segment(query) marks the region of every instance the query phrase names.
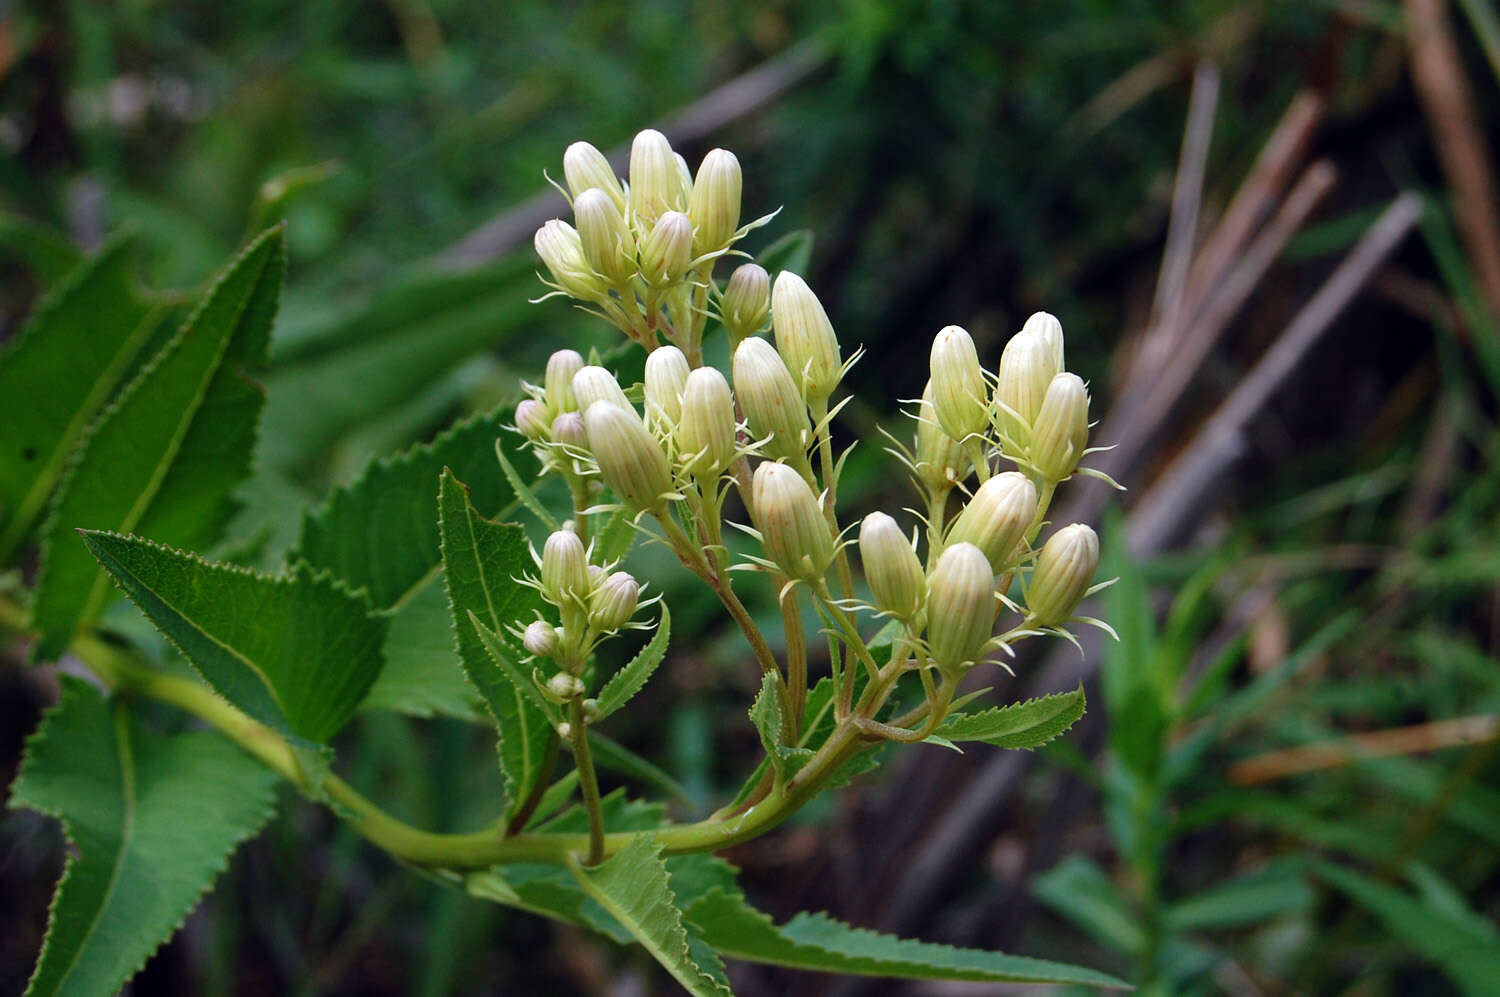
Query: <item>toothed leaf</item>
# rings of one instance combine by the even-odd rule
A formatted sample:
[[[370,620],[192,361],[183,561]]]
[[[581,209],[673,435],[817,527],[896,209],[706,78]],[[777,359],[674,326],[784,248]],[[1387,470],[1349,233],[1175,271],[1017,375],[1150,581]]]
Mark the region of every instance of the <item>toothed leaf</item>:
[[[780,784],[795,774],[815,754],[812,749],[800,746],[791,746],[783,743],[784,716],[776,676],[768,673],[764,678],[761,690],[748,713],[758,732],[767,757],[774,770],[776,782]]]
[[[1046,696],[975,713],[962,713],[950,716],[934,732],[935,736],[951,742],[977,741],[1003,748],[1030,749],[1044,745],[1066,731],[1084,714],[1086,705],[1082,684],[1076,690]]]
[[[646,683],[664,658],[670,638],[670,611],[662,604],[659,624],[651,639],[626,665],[612,675],[600,690],[597,699],[600,718],[606,717],[624,706]]]

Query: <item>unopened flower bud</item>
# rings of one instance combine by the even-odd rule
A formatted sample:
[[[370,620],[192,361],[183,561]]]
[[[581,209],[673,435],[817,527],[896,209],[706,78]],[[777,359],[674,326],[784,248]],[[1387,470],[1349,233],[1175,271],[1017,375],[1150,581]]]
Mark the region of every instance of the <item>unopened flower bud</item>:
[[[587,450],[587,438],[581,413],[576,412],[563,412],[551,424],[551,437],[554,442],[579,450]]]
[[[633,140],[629,166],[629,207],[638,231],[650,231],[660,216],[667,211],[683,211],[688,207],[683,171],[666,137],[656,130],[646,129],[637,134]]]
[[[946,548],[939,558],[928,583],[928,642],[930,654],[939,668],[950,672],[972,663],[983,653],[985,643],[989,640],[997,610],[997,602],[994,592],[994,576],[985,555],[974,544],[958,543]]]
[[[934,337],[930,358],[930,369],[934,410],[939,423],[948,435],[961,442],[974,434],[983,432],[989,424],[989,408],[988,393],[973,340],[965,330],[957,326],[947,326]]]
[[[672,491],[669,464],[661,446],[634,411],[605,400],[592,403],[584,414],[589,446],[599,466],[601,476],[627,506],[638,510],[658,508],[664,495]]]
[[[835,553],[833,536],[818,499],[800,473],[784,464],[767,461],[757,467],[753,480],[752,518],[762,536],[765,555],[792,579],[815,583],[823,578]]]
[[[967,477],[971,466],[971,461],[964,447],[946,432],[938,422],[932,399],[933,391],[930,380],[925,387],[918,413],[915,446],[915,470],[922,483],[930,490],[937,492],[949,490],[959,481]]]
[[[576,411],[578,406],[572,385],[573,376],[586,365],[579,352],[569,349],[555,351],[550,357],[545,368],[543,384],[545,392],[546,403],[554,413]]]
[[[663,419],[668,427],[676,425],[680,421],[682,413],[682,395],[691,369],[684,355],[677,347],[668,345],[660,347],[648,354],[645,365],[645,402],[648,421]]]
[[[600,631],[613,631],[625,624],[635,613],[638,603],[640,586],[631,575],[623,571],[617,571],[611,574],[596,587],[591,600],[589,622]]]
[[[823,407],[840,379],[842,362],[837,337],[824,309],[817,297],[801,277],[784,270],[776,279],[772,293],[771,315],[777,349],[810,405]]]
[[[575,220],[584,255],[592,269],[616,285],[626,284],[636,272],[635,241],[619,209],[607,192],[592,187],[576,197],[574,204]]]
[[[582,701],[581,705],[583,714],[586,722],[593,723],[600,719],[600,710],[597,698],[587,698]]]
[[[964,542],[974,544],[984,553],[994,571],[998,573],[1012,561],[1019,542],[1036,515],[1038,496],[1035,486],[1023,473],[1011,471],[993,476],[981,485],[956,519],[947,538],[949,543]]]
[[[527,626],[522,637],[523,646],[528,653],[536,656],[549,657],[554,654],[559,644],[557,628],[543,620],[536,620]]]
[[[619,179],[604,154],[589,142],[578,141],[571,144],[565,152],[563,161],[564,175],[568,186],[575,199],[588,189],[600,189],[608,195],[619,211],[623,212],[626,206],[624,191]]]
[[[731,275],[725,290],[721,308],[723,324],[730,337],[731,346],[737,346],[740,341],[760,331],[770,313],[771,301],[771,287],[769,275],[764,268],[754,263],[746,263],[735,269]]]
[[[775,459],[802,461],[811,437],[811,425],[805,402],[784,362],[771,344],[760,338],[750,337],[740,343],[733,357],[734,389],[747,419],[751,432],[757,440],[766,440],[765,453]]]
[[[1040,626],[1058,626],[1070,618],[1089,587],[1098,566],[1099,546],[1096,533],[1086,524],[1073,524],[1057,531],[1047,542],[1040,553],[1027,590],[1027,599],[1030,621]]]
[[[696,477],[718,477],[734,459],[736,422],[732,392],[722,374],[713,367],[701,367],[688,374],[682,397],[681,417],[674,427],[676,448],[687,472]]]
[[[554,702],[563,703],[584,692],[585,687],[580,678],[566,672],[559,672],[547,680],[546,687],[549,696]]]
[[[1002,436],[1023,449],[1028,445],[1031,431],[1051,381],[1061,370],[1054,365],[1051,347],[1041,336],[1023,331],[1009,341],[1002,353],[995,396],[997,402],[998,420]]]
[[[1048,312],[1036,312],[1031,315],[1023,326],[1021,333],[1035,335],[1041,338],[1048,348],[1052,366],[1059,372],[1065,369],[1064,354],[1064,339],[1062,327],[1059,320]]]
[[[866,578],[877,608],[900,620],[911,621],[924,605],[926,584],[922,565],[909,539],[903,535],[895,520],[883,512],[870,513],[862,522],[859,537],[859,547]]]
[[[535,234],[534,245],[536,252],[550,271],[557,286],[574,298],[589,301],[597,300],[606,295],[607,289],[602,279],[593,270],[586,259],[578,233],[567,223],[556,218],[545,223]]]
[[[700,255],[726,248],[732,241],[739,224],[742,188],[742,176],[739,162],[732,152],[715,148],[706,155],[700,166],[692,187],[688,212],[694,228],[694,251]]]
[[[1073,472],[1087,445],[1089,396],[1081,379],[1073,373],[1060,373],[1051,381],[1033,427],[1030,455],[1031,462],[1042,476],[1050,480],[1062,480]]]
[[[544,544],[541,568],[541,588],[548,601],[558,605],[586,597],[590,590],[585,547],[579,537],[570,530],[559,530],[550,534]]]
[[[586,366],[579,369],[572,378],[572,390],[575,397],[578,410],[584,413],[596,401],[609,401],[623,408],[633,411],[633,407],[613,374],[605,368],[598,366]]]
[[[687,215],[677,211],[665,211],[658,219],[640,246],[640,273],[650,285],[660,288],[678,283],[683,279],[692,260],[692,225]]]
[[[536,442],[547,439],[549,426],[546,415],[546,406],[537,399],[529,398],[523,400],[517,405],[515,416],[517,429],[529,440]]]

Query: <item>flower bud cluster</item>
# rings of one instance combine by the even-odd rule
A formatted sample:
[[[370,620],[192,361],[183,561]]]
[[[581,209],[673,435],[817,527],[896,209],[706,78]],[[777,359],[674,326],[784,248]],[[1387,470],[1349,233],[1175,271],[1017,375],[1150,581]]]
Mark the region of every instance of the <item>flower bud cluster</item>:
[[[576,676],[583,668],[598,641],[628,626],[641,605],[641,585],[629,573],[590,563],[590,551],[573,531],[565,529],[550,533],[537,559],[538,577],[529,581],[547,603],[556,609],[559,625],[540,618],[528,624],[520,634],[522,645],[529,655],[553,659],[568,675]]]

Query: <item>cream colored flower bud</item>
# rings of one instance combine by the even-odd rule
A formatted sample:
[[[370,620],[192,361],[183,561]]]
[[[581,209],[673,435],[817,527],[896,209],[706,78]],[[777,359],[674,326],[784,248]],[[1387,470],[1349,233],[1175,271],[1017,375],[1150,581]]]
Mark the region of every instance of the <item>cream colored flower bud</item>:
[[[818,499],[799,472],[784,464],[767,461],[757,467],[753,480],[753,520],[763,539],[764,553],[790,578],[815,584],[823,578],[835,552],[833,536]]]
[[[1062,480],[1072,473],[1087,445],[1089,396],[1081,379],[1072,373],[1060,373],[1051,381],[1033,427],[1030,460],[1041,475],[1050,480]]]
[[[915,470],[923,485],[933,491],[945,491],[968,476],[972,464],[964,447],[945,432],[938,422],[932,400],[933,390],[930,380],[925,387],[918,414],[915,445]]]
[[[1013,560],[1018,543],[1036,515],[1038,500],[1037,490],[1029,478],[1019,472],[1011,471],[995,475],[981,485],[956,519],[947,538],[948,543],[965,542],[974,544],[984,553],[994,571],[998,573]]]
[[[591,600],[589,621],[598,631],[615,631],[631,619],[638,606],[640,586],[628,572],[616,571],[608,576],[595,590]]]
[[[671,345],[660,347],[648,354],[645,366],[645,396],[647,417],[648,421],[664,420],[668,427],[676,425],[680,421],[682,413],[682,395],[691,370],[683,353]]]
[[[589,142],[578,141],[570,145],[565,152],[563,162],[566,182],[575,199],[588,189],[600,189],[608,195],[618,211],[623,212],[626,207],[624,191],[620,181],[605,155]]]
[[[837,337],[824,309],[817,297],[801,277],[787,270],[778,275],[772,291],[771,314],[777,349],[811,406],[823,407],[839,381],[842,362]]]
[[[870,513],[862,522],[859,537],[859,549],[865,573],[876,607],[901,621],[910,621],[922,610],[925,601],[926,583],[922,565],[909,539],[904,535],[894,519],[883,512]]]
[[[687,202],[683,171],[666,137],[656,130],[647,129],[638,133],[633,141],[630,157],[628,198],[630,211],[638,231],[649,232],[664,212],[686,210]]]
[[[608,401],[633,412],[633,407],[613,374],[605,368],[597,366],[586,366],[579,369],[573,376],[572,387],[578,410],[585,412],[596,401]]]
[[[995,395],[1001,434],[1022,449],[1029,444],[1031,430],[1051,381],[1062,370],[1054,364],[1052,349],[1042,337],[1024,331],[1011,338],[1002,353]]]
[[[521,401],[516,407],[515,418],[517,429],[529,440],[537,442],[547,439],[549,431],[545,405],[536,399],[529,398]]]
[[[939,423],[948,435],[961,442],[973,434],[982,433],[989,425],[989,396],[973,340],[965,330],[957,326],[947,326],[934,337],[930,358],[930,369],[934,409]]]
[[[750,337],[740,343],[733,357],[734,389],[747,419],[751,433],[758,440],[768,440],[763,451],[773,458],[794,461],[802,461],[811,438],[811,424],[805,402],[784,362],[771,344],[760,338]]]
[[[687,215],[677,211],[666,211],[661,215],[640,247],[640,273],[651,286],[661,288],[676,284],[683,279],[692,260],[692,248],[693,240],[692,225]]]
[[[602,279],[591,268],[584,254],[579,235],[573,227],[560,220],[554,219],[545,223],[536,233],[534,239],[535,250],[552,275],[555,283],[570,296],[587,301],[597,300],[608,292]]]
[[[527,626],[522,637],[523,646],[529,654],[545,657],[553,656],[560,642],[556,627],[542,620],[536,620]]]
[[[1072,615],[1092,581],[1099,562],[1099,545],[1096,533],[1085,524],[1074,524],[1058,530],[1047,542],[1038,557],[1027,591],[1027,603],[1031,622],[1041,626],[1056,626],[1066,622]]]
[[[997,602],[994,592],[994,577],[987,559],[979,548],[970,543],[958,543],[946,548],[939,558],[928,582],[928,642],[930,654],[940,669],[950,672],[972,663],[980,657],[990,636],[997,611]]]
[[[1031,315],[1023,326],[1022,333],[1039,336],[1047,344],[1052,366],[1059,372],[1065,369],[1063,330],[1059,320],[1048,312],[1036,312]]]
[[[541,588],[548,601],[559,605],[574,599],[586,598],[590,590],[586,551],[580,538],[570,530],[559,530],[550,534],[544,544],[541,567]]]
[[[694,228],[694,252],[699,255],[727,248],[731,243],[738,228],[741,207],[742,179],[740,164],[732,152],[715,148],[706,155],[700,166],[692,187],[688,213]]]
[[[584,255],[592,269],[616,285],[623,285],[633,277],[636,271],[635,241],[619,209],[607,193],[597,188],[591,188],[576,197],[574,204],[575,220]]]
[[[581,679],[566,672],[559,672],[547,680],[546,687],[548,698],[557,703],[563,703],[585,692],[585,687]]]
[[[736,423],[732,393],[727,382],[717,368],[701,367],[689,373],[682,396],[681,417],[674,429],[676,448],[687,472],[697,477],[718,477],[734,459]]]
[[[554,442],[579,450],[587,450],[587,438],[581,413],[575,412],[563,412],[551,423],[551,437]]]
[[[634,411],[605,400],[591,403],[584,416],[589,445],[605,482],[627,506],[637,509],[656,509],[664,496],[672,490],[669,464],[661,446]]]
[[[585,365],[582,356],[574,350],[564,349],[555,352],[550,356],[545,369],[543,384],[547,406],[554,414],[577,410],[578,406],[572,385],[573,378]]]
[[[729,335],[732,347],[763,329],[771,307],[771,287],[769,275],[764,268],[754,263],[746,263],[735,269],[731,275],[724,293],[721,310],[723,323]]]

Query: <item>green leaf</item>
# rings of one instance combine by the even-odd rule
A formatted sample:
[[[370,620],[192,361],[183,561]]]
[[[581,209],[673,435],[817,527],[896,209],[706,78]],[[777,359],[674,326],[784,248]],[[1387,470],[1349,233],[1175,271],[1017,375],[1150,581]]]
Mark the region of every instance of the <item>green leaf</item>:
[[[448,716],[471,722],[487,722],[487,715],[477,691],[465,677],[454,648],[453,626],[441,578],[420,587],[399,609],[391,613],[384,648],[385,664],[362,704],[362,709],[383,709],[420,717]]]
[[[580,886],[633,936],[688,992],[698,997],[730,993],[717,957],[700,949],[697,955],[714,959],[705,965],[695,960],[661,853],[663,848],[648,834],[640,834],[615,856],[595,867],[586,868],[570,855],[569,867]]]
[[[523,675],[516,664],[519,657],[502,636],[509,625],[533,616],[540,604],[538,593],[516,580],[531,564],[525,530],[514,524],[498,524],[480,515],[471,500],[471,492],[446,468],[441,475],[438,497],[442,564],[459,659],[466,676],[478,691],[498,730],[497,750],[509,797],[508,816],[520,806],[537,780],[547,776],[540,765],[556,728],[529,675]]]
[[[623,507],[614,511],[594,541],[596,560],[605,564],[619,560],[625,556],[635,538],[634,513]]]
[[[61,279],[84,262],[84,256],[63,234],[49,227],[13,213],[0,211],[0,254],[10,258],[18,258],[33,271],[41,283],[50,284]]]
[[[0,357],[0,397],[27,401],[9,406],[0,430],[0,560],[16,546],[35,523],[72,450],[95,415],[104,406],[160,320],[162,312],[143,296],[134,278],[135,248],[128,236],[116,238],[71,273],[39,305],[25,326]]]
[[[781,784],[791,777],[814,756],[814,751],[806,747],[783,744],[784,719],[778,675],[768,673],[764,676],[762,687],[748,714],[756,728],[768,759],[774,770],[776,783]]]
[[[562,526],[536,496],[507,456],[503,438],[497,438],[494,449],[497,462],[517,499],[529,511],[551,532],[557,531]]]
[[[686,788],[663,769],[636,753],[591,728],[588,734],[594,761],[598,767],[635,779],[644,784],[676,797],[685,804],[692,805],[693,801]]]
[[[782,270],[788,270],[798,274],[806,273],[810,263],[814,240],[812,229],[800,229],[789,232],[775,240],[758,254],[757,261],[774,277]]]
[[[1165,911],[1165,921],[1172,931],[1181,932],[1228,928],[1257,924],[1285,914],[1309,909],[1314,901],[1313,892],[1297,870],[1287,865],[1272,865],[1218,884],[1189,898],[1175,902]]]
[[[71,531],[80,528],[142,533],[174,546],[201,548],[215,542],[235,510],[230,492],[248,474],[264,392],[251,375],[263,362],[280,292],[284,268],[284,234],[279,226],[259,236],[223,273],[183,327],[91,427],[78,448],[76,460],[61,482],[44,533],[43,559],[34,606],[34,625],[43,634],[36,654],[50,660],[63,650],[77,626],[95,620],[108,593],[107,582]]]
[[[1032,893],[1055,911],[1089,932],[1099,940],[1126,954],[1139,954],[1145,943],[1142,925],[1112,881],[1092,860],[1075,854],[1063,859],[1054,867],[1033,880]]]
[[[225,564],[215,563],[138,538],[85,531],[84,542],[132,600],[177,647],[220,695],[255,719],[310,743],[325,743],[352,715],[380,670],[386,620],[369,615],[366,603],[326,576],[303,569],[288,577],[273,577]]]
[[[978,741],[1004,748],[1017,749],[1032,749],[1047,743],[1066,731],[1084,714],[1086,705],[1082,684],[1071,692],[1054,694],[976,713],[962,713],[947,717],[934,733],[951,741]]]
[[[182,922],[222,870],[232,849],[258,831],[274,814],[276,775],[215,733],[199,732],[163,737],[146,732],[121,702],[109,703],[84,682],[62,675],[60,701],[28,741],[23,768],[13,787],[9,806],[33,808],[61,819],[72,850],[52,904],[47,937],[27,993],[33,996],[115,994]]]
[[[1124,989],[1128,984],[1107,974],[1051,961],[909,940],[850,926],[822,914],[800,914],[778,928],[769,917],[750,906],[740,891],[717,887],[686,906],[684,918],[701,932],[705,942],[726,957],[804,970],[888,978],[994,982],[1065,983]]]
[[[597,699],[600,720],[615,712],[626,704],[646,683],[664,658],[670,638],[670,613],[666,605],[662,603],[659,625],[649,642],[622,668],[613,674],[600,690]]]

